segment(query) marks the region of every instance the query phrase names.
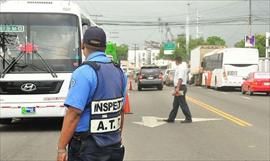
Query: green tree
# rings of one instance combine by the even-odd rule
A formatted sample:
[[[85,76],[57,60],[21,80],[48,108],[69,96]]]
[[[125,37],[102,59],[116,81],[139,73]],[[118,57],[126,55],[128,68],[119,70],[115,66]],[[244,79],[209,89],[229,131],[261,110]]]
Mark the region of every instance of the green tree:
[[[117,56],[120,60],[127,60],[128,54],[128,45],[124,44],[120,44],[122,45],[116,46],[116,50]]]
[[[266,39],[265,35],[261,34],[257,34],[256,36],[255,34],[255,49],[256,47],[259,51],[259,56],[261,57],[265,57],[265,43]],[[245,47],[245,43],[244,40],[241,40],[237,42],[237,44],[236,42],[234,46],[237,47],[243,48]]]
[[[176,44],[176,48],[172,55],[166,55],[165,56],[163,47],[161,47],[160,51],[159,58],[168,59],[173,59],[178,56],[180,56],[184,59],[182,60],[186,60],[188,59],[188,55],[186,53],[186,38],[184,34],[181,35],[180,34],[175,42]],[[200,45],[205,45],[206,43],[203,38],[194,39],[190,37],[189,49],[191,50],[195,48]]]
[[[116,44],[112,42],[108,42],[106,45],[106,50],[105,51],[106,55],[110,55],[111,56],[113,61],[117,63],[119,63],[119,61],[118,57],[116,53]]]
[[[217,36],[210,36],[212,37],[208,37],[206,40],[206,44],[209,45],[220,45],[225,46],[226,44],[226,42],[221,38]]]
[[[184,60],[188,60],[188,56],[186,50],[186,39],[185,34],[180,34],[175,42],[177,47],[173,53],[172,55],[164,55],[164,50],[162,46],[160,50],[159,58],[168,59],[173,59],[177,56],[181,56],[183,59]],[[190,51],[195,48],[201,45],[220,45],[224,46],[226,43],[223,39],[217,36],[210,36],[212,37],[208,37],[206,41],[201,37],[197,39],[195,38],[190,37],[189,47],[189,51]]]
[[[234,46],[238,48],[242,48],[246,45],[245,44],[244,40],[241,40],[237,42],[237,44],[236,42]]]

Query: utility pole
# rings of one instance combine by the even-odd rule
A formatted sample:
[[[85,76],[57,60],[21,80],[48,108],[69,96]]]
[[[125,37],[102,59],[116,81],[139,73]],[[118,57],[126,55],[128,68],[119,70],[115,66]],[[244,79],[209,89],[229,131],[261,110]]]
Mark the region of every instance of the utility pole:
[[[196,37],[198,40],[199,36],[199,16],[198,9],[196,9],[196,25],[197,23],[196,30]]]
[[[135,69],[137,66],[137,57],[136,52],[137,48],[137,44],[135,42],[134,47],[134,59]]]
[[[252,15],[251,11],[252,7],[251,4],[251,0],[249,0],[249,16],[248,20],[249,28],[249,36],[251,36],[252,32],[252,26],[251,28],[252,22]]]
[[[269,60],[270,48],[270,32],[266,32],[266,42],[265,49],[266,47],[265,56],[265,62],[263,63],[265,63],[264,67],[265,67],[264,71],[266,72],[270,72],[270,68],[269,64],[270,64]]]
[[[162,19],[160,17],[158,18],[159,30],[161,38],[161,42],[162,44],[164,40],[163,37],[163,26]]]
[[[266,53],[265,58],[269,59],[267,58],[269,58],[270,46],[270,32],[266,32]]]
[[[186,55],[188,56],[188,60],[190,60],[189,47],[189,11],[190,3],[188,3],[187,6],[187,10],[186,25]]]

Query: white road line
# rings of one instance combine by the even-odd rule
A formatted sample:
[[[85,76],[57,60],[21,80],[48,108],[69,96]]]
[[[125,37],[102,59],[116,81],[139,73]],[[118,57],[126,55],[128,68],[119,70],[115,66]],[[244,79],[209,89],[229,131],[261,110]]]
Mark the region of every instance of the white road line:
[[[241,97],[245,99],[251,100],[251,98],[244,96]]]
[[[220,93],[227,95],[229,93],[223,92]]]

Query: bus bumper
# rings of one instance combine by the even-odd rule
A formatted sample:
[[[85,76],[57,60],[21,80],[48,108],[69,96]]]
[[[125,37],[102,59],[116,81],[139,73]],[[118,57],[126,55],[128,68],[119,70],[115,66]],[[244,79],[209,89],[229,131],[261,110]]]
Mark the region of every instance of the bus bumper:
[[[1,104],[0,107],[0,118],[30,118],[49,117],[62,117],[65,115],[66,109],[63,105],[59,105],[41,106],[34,106],[30,105],[20,106],[8,106]]]

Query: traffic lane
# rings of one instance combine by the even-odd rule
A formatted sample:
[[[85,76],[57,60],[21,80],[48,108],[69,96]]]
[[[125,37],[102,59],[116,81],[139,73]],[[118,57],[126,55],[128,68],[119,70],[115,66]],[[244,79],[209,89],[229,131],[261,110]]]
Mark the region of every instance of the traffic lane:
[[[227,92],[217,91],[211,89],[199,88],[191,86],[189,87],[190,93],[189,97],[190,96],[218,108],[219,109],[235,116],[250,123],[257,128],[259,128],[258,130],[263,132],[268,135],[269,134],[267,130],[269,129],[269,117],[270,111],[269,98],[268,96],[262,97],[264,96],[259,96],[252,98],[246,99],[240,94],[236,92]]]
[[[128,92],[129,94],[130,101],[131,105],[131,109],[133,113],[133,115],[131,115],[131,118],[137,118],[134,116],[157,116],[163,118],[167,118],[173,106],[173,101],[174,97],[172,95],[173,91],[173,87],[167,87],[165,86],[162,91],[157,90],[154,88],[146,88],[141,91],[133,90]],[[193,117],[209,117],[213,118],[218,116],[205,110],[201,108],[197,109],[196,107],[197,111],[196,114],[193,114]],[[180,108],[178,114],[177,118],[181,118],[184,119],[184,114],[183,116],[182,112]],[[192,114],[192,112],[193,108],[190,108]]]
[[[247,128],[246,137],[250,139],[261,143],[260,146],[265,151],[267,156],[269,157],[269,144],[270,144],[269,140],[270,136],[269,131],[270,131],[269,120],[269,99],[266,95],[265,97],[260,96],[256,96],[264,101],[259,101],[253,100],[257,98],[243,99],[241,95],[234,93],[236,92],[231,92],[231,94],[224,95],[223,92],[206,89],[195,88],[191,87],[191,92],[190,94],[194,97],[200,98],[202,100],[207,103],[215,106],[222,110],[232,114],[237,117],[247,121],[248,122],[252,123],[252,127]]]
[[[20,121],[14,124],[10,125],[0,125],[0,160],[26,160],[30,161],[37,160],[55,160],[56,156],[56,149],[62,123],[62,119],[39,119],[37,120],[30,120]]]
[[[268,96],[263,93],[255,93],[255,94],[251,96],[246,94],[242,94],[240,90],[240,87],[239,89],[225,90],[220,90],[218,91],[213,89],[209,89],[204,87],[193,86],[189,86],[191,90],[192,89],[196,89],[197,88],[201,89],[200,91],[208,90],[206,91],[210,92],[215,93],[219,95],[221,95],[221,94],[235,97],[240,98],[246,100],[250,100],[252,99],[255,105],[256,104],[265,103],[266,105],[270,105],[270,96]],[[229,98],[225,96],[225,100],[227,98]],[[262,109],[264,109],[263,107]]]
[[[132,125],[125,128],[124,135],[124,143],[126,147],[126,160],[269,160],[266,147],[262,146],[257,140],[251,139],[245,135],[245,131],[235,130],[228,126],[221,126],[220,122],[203,123],[181,124],[177,121],[176,123],[166,124],[164,126],[153,128],[149,128],[141,126]]]
[[[210,160],[253,160],[257,159],[265,160],[267,157],[267,147],[261,142],[248,135],[246,138],[247,129],[231,123],[228,120],[220,121],[198,122],[190,124],[181,124],[177,122],[173,124],[167,124],[153,128],[146,127],[132,123],[135,121],[140,121],[142,116],[157,116],[166,117],[170,111],[171,107],[172,96],[170,96],[172,88],[164,88],[164,91],[156,91],[152,90],[139,92],[133,90],[130,94],[131,106],[134,112],[134,115],[126,115],[124,133],[124,142],[127,148],[127,160]],[[211,117],[216,117],[218,116],[191,103],[189,103],[190,108],[194,117],[206,116]],[[179,110],[178,118],[183,116]]]

